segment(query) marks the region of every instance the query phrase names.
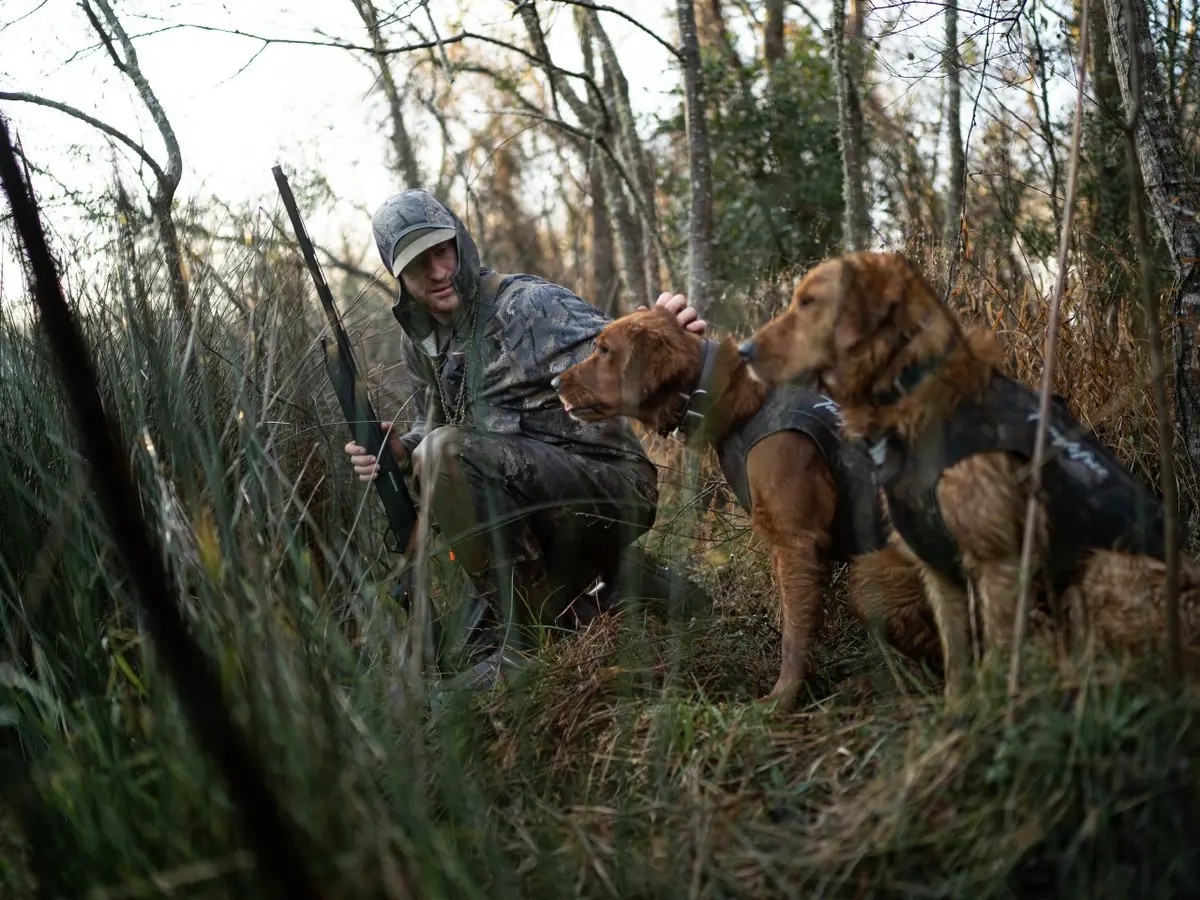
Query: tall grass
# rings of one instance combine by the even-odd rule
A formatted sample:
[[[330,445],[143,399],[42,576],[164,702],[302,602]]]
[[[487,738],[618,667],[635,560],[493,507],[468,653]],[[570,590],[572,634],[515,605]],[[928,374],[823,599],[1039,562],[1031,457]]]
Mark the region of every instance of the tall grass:
[[[747,533],[745,517],[720,500],[711,457],[701,461],[702,501],[668,482],[695,465],[666,444],[654,448],[669,470],[656,539],[689,554],[718,601],[714,616],[682,624],[605,616],[582,635],[553,643],[511,684],[428,715],[408,704],[392,649],[400,615],[386,594],[395,572],[381,545],[377,505],[343,463],[344,428],[326,390],[303,273],[282,247],[259,246],[251,268],[238,255],[211,261],[236,304],[209,278],[198,281],[196,319],[182,325],[160,310],[151,265],[136,279],[95,280],[78,300],[107,406],[119,417],[143,498],[194,632],[219,665],[227,701],[260,754],[328,897],[889,897],[1178,896],[1200,878],[1194,836],[1200,823],[1195,696],[1167,696],[1147,670],[1061,672],[1036,659],[1016,726],[1006,730],[995,693],[982,690],[968,718],[945,715],[935,679],[880,649],[847,614],[834,591],[802,708],[784,716],[756,703],[778,671],[777,609],[764,548]],[[128,581],[93,502],[55,374],[36,331],[9,316],[0,320],[0,753],[0,895],[7,897],[267,896],[220,780],[194,745],[130,602]],[[1153,441],[1153,421],[1135,404],[1114,421],[1117,447],[1132,464]],[[1081,364],[1063,364],[1072,401],[1088,416],[1102,404],[1078,374],[1093,365],[1079,333]],[[1113,384],[1133,385],[1136,346],[1102,356]],[[1013,349],[1018,368],[1039,345],[1032,319]]]

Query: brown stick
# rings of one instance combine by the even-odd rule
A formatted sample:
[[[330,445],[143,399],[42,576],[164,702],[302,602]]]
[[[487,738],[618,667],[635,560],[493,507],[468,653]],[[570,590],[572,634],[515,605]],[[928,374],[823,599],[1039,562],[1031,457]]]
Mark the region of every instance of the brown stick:
[[[1013,632],[1012,653],[1007,689],[1010,703],[1006,717],[1011,725],[1016,709],[1016,698],[1020,687],[1021,655],[1028,615],[1030,587],[1030,572],[1036,513],[1041,484],[1041,470],[1045,462],[1045,450],[1053,386],[1054,363],[1062,297],[1066,283],[1071,233],[1078,179],[1089,29],[1089,2],[1081,4],[1080,38],[1077,71],[1077,90],[1067,187],[1061,228],[1056,281],[1051,301],[1045,347],[1045,357],[1028,500],[1020,559],[1018,600]]]

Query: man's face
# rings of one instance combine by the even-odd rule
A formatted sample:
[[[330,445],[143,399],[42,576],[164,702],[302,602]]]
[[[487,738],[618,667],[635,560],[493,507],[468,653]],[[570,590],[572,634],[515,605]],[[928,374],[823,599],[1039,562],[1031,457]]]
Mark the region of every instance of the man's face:
[[[455,238],[451,238],[426,250],[405,267],[401,274],[401,279],[405,288],[417,302],[428,308],[436,317],[449,316],[457,309],[460,299],[450,279],[458,268],[458,256]]]

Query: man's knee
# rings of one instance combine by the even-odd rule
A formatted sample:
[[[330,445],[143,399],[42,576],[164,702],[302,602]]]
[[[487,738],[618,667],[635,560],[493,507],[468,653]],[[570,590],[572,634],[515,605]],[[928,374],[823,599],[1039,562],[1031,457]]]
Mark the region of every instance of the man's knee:
[[[457,470],[463,443],[464,430],[456,426],[442,426],[435,429],[425,436],[414,450],[412,460],[414,477],[419,481],[435,477],[440,473],[452,472]]]

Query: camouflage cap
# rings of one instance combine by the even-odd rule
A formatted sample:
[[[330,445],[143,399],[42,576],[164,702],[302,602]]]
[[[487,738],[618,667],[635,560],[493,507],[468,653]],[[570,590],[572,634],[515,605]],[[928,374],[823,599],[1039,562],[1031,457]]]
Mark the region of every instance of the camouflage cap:
[[[401,233],[394,246],[391,270],[397,276],[424,251],[439,244],[456,239],[456,228],[441,226],[415,226]]]
[[[392,275],[398,277],[401,271],[426,249],[457,236],[457,221],[445,206],[425,191],[409,190],[392,196],[379,207],[372,219],[373,234],[382,261]]]

